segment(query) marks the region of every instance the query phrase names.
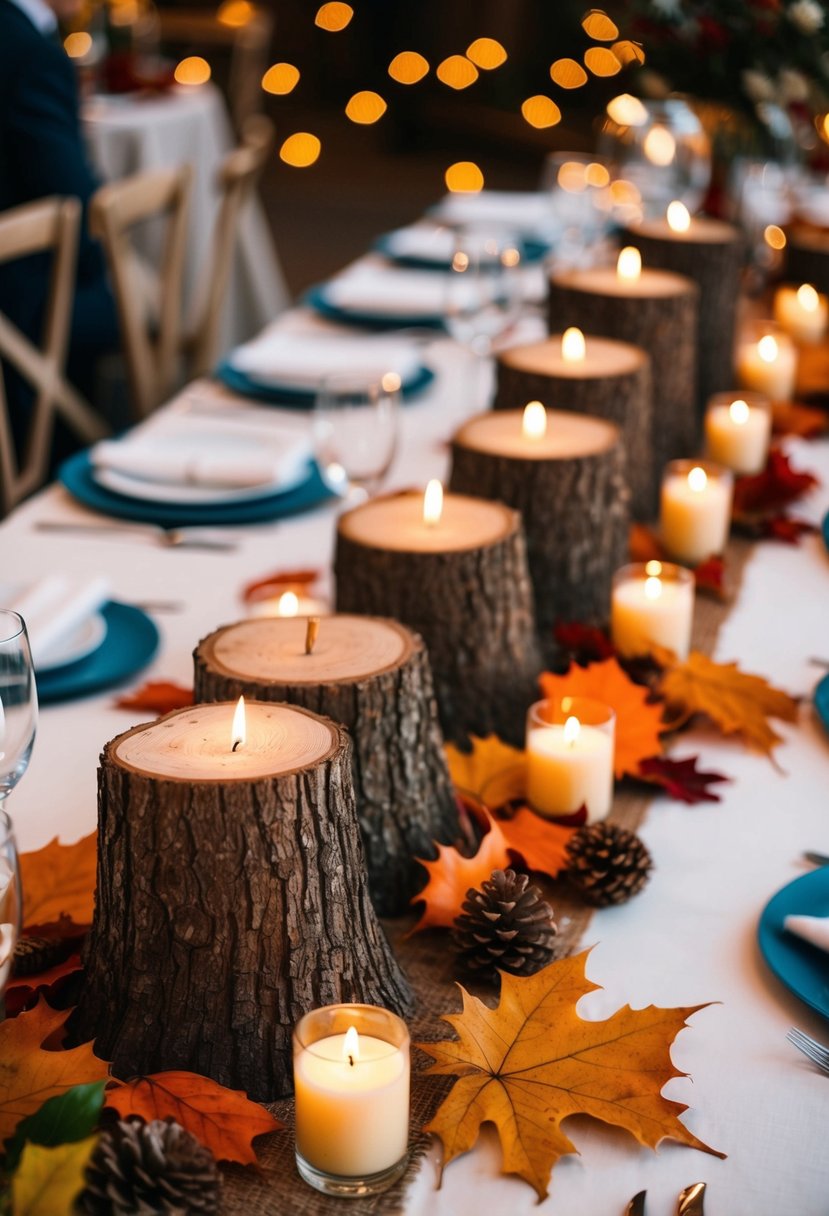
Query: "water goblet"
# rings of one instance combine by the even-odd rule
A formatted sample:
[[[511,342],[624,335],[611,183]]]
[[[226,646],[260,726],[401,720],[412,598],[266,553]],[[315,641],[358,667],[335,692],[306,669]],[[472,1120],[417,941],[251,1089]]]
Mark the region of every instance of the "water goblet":
[[[379,490],[395,456],[398,436],[400,392],[400,376],[394,372],[388,372],[379,378],[367,382],[344,376],[328,377],[323,381],[316,400],[313,422],[313,437],[315,454],[323,474],[330,486],[344,497],[357,501],[368,499]]]
[[[8,609],[0,609],[0,811],[11,790],[15,787],[27,768],[36,732],[38,708],[36,685],[28,636],[23,618],[17,613]]]

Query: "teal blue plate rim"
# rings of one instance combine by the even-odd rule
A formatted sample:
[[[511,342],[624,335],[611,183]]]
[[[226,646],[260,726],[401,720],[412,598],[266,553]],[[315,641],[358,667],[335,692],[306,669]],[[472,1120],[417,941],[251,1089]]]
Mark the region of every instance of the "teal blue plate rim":
[[[822,521],[821,530],[825,546],[829,551],[829,512],[827,512]]]
[[[147,666],[156,655],[160,638],[158,628],[148,614],[137,606],[110,600],[101,610],[107,627],[106,635],[98,648],[86,658],[51,672],[36,675],[39,704],[49,705],[86,696],[123,683]]]
[[[214,373],[215,377],[227,387],[245,397],[249,397],[286,408],[307,410],[314,407],[317,389],[297,389],[262,383],[252,376],[234,367],[229,356],[219,364]],[[437,375],[428,365],[421,365],[413,375],[401,385],[401,394],[405,402],[420,396],[434,381]]]
[[[394,254],[392,241],[395,232],[388,232],[378,237],[374,242],[372,248],[397,266],[414,269],[450,270],[450,260],[443,258],[430,258],[423,256]],[[519,250],[524,264],[532,265],[541,262],[551,251],[551,245],[539,239],[524,237],[518,241]]]
[[[788,989],[813,1010],[829,1020],[829,954],[817,947],[786,931],[783,927],[785,916],[792,914],[829,916],[829,866],[818,868],[798,877],[778,891],[767,903],[760,917],[757,934],[760,951],[769,969]]]
[[[825,730],[829,733],[829,673],[820,679],[815,687],[813,694],[813,705],[820,721]]]
[[[417,314],[410,316],[396,314],[390,315],[342,308],[331,302],[326,293],[327,284],[319,284],[308,289],[304,298],[304,302],[325,317],[342,323],[384,330],[410,328],[421,329],[445,329],[445,322],[442,314],[433,315]]]

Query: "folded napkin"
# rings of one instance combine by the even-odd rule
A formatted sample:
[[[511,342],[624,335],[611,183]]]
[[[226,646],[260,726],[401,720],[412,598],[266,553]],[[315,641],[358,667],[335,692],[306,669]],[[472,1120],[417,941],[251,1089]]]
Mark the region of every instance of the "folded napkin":
[[[32,585],[17,595],[9,606],[19,613],[26,623],[34,665],[49,665],[51,652],[60,645],[66,637],[102,608],[109,598],[109,582],[102,576],[83,582],[74,581],[58,576],[50,576]]]
[[[90,450],[93,468],[110,470],[142,480],[171,485],[189,485],[222,489],[239,489],[267,485],[295,484],[310,455],[308,438],[294,437],[286,443],[260,443],[251,435],[249,444],[232,444],[228,435],[228,449],[223,451],[220,443],[214,443],[209,451],[199,444],[195,429],[190,443],[181,433],[164,437],[161,433],[141,436],[119,441],[103,441]]]
[[[426,262],[450,264],[456,247],[457,233],[451,228],[424,223],[417,223],[391,232],[384,238],[383,247],[392,257],[419,259]]]
[[[824,950],[829,951],[829,917],[819,917],[793,914],[785,917],[784,922],[785,929],[806,941]]]
[[[272,327],[256,339],[234,350],[228,358],[231,366],[263,383],[314,390],[327,377],[354,379],[355,386],[378,380],[387,372],[396,372],[404,384],[415,376],[421,364],[415,343],[389,339],[338,335],[323,332],[303,334]]]
[[[474,224],[483,223],[502,224],[522,233],[546,232],[554,222],[550,195],[546,192],[484,191],[472,194],[448,194],[438,205],[436,212],[443,220],[456,224]]]
[[[345,311],[437,319],[442,316],[446,308],[449,289],[449,273],[426,270],[406,270],[367,260],[350,268],[327,283],[325,287],[325,295],[329,303]],[[460,281],[456,275],[452,288],[456,306],[464,306],[464,297],[468,294],[468,302],[471,307],[480,290],[475,283]]]

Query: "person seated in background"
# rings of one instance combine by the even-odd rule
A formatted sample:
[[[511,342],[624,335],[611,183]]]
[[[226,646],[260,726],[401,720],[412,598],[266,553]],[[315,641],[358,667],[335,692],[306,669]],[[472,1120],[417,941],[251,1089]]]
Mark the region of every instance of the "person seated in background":
[[[118,347],[117,313],[107,278],[102,248],[88,235],[87,205],[98,184],[89,164],[82,136],[75,68],[63,50],[57,22],[76,15],[81,0],[0,0],[0,212],[53,194],[78,197],[83,207],[76,287],[67,358],[67,376],[87,398],[92,395],[96,357]],[[0,265],[0,309],[32,342],[40,342],[49,283],[50,261],[48,255],[36,255]],[[15,435],[23,435],[31,393],[11,368],[3,368]]]

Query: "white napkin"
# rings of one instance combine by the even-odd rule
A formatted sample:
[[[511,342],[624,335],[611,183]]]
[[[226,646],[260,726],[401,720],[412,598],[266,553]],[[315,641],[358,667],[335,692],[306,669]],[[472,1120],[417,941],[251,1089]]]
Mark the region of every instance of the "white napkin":
[[[456,224],[468,224],[487,223],[507,225],[514,230],[525,234],[546,233],[554,221],[550,195],[544,192],[492,191],[485,190],[478,193],[460,193],[446,195],[434,212],[443,220]]]
[[[256,378],[262,383],[310,389],[318,387],[325,378],[332,376],[353,378],[356,385],[378,380],[387,372],[396,372],[404,384],[416,374],[419,366],[418,350],[413,343],[385,338],[365,338],[322,333],[299,334],[271,328],[254,340],[234,350],[228,359],[233,367]]]
[[[29,587],[18,595],[9,606],[22,616],[26,624],[35,667],[49,662],[49,652],[88,618],[100,610],[109,598],[109,582],[102,576],[83,582],[74,582],[58,576],[51,576]]]
[[[374,313],[390,316],[408,316],[421,318],[440,318],[447,306],[449,272],[423,270],[408,270],[365,259],[328,282],[325,288],[326,299],[332,304],[345,311]],[[471,305],[476,295],[476,284],[456,283],[452,285],[457,304],[463,304],[463,295],[468,290]]]
[[[453,229],[426,223],[418,223],[390,232],[385,239],[385,250],[393,256],[403,258],[415,258],[428,262],[450,264],[455,250],[457,235]]]
[[[785,929],[806,941],[824,950],[829,951],[829,917],[821,917],[791,914],[785,917],[784,922]]]
[[[95,468],[114,470],[132,477],[156,483],[222,488],[243,488],[267,485],[279,486],[297,480],[297,474],[309,457],[308,439],[294,439],[286,445],[260,446],[258,450],[253,442],[240,452],[222,452],[218,444],[212,451],[201,450],[194,433],[192,445],[177,436],[174,442],[167,442],[160,433],[154,436],[146,435],[120,441],[103,441],[92,448],[91,459]]]

